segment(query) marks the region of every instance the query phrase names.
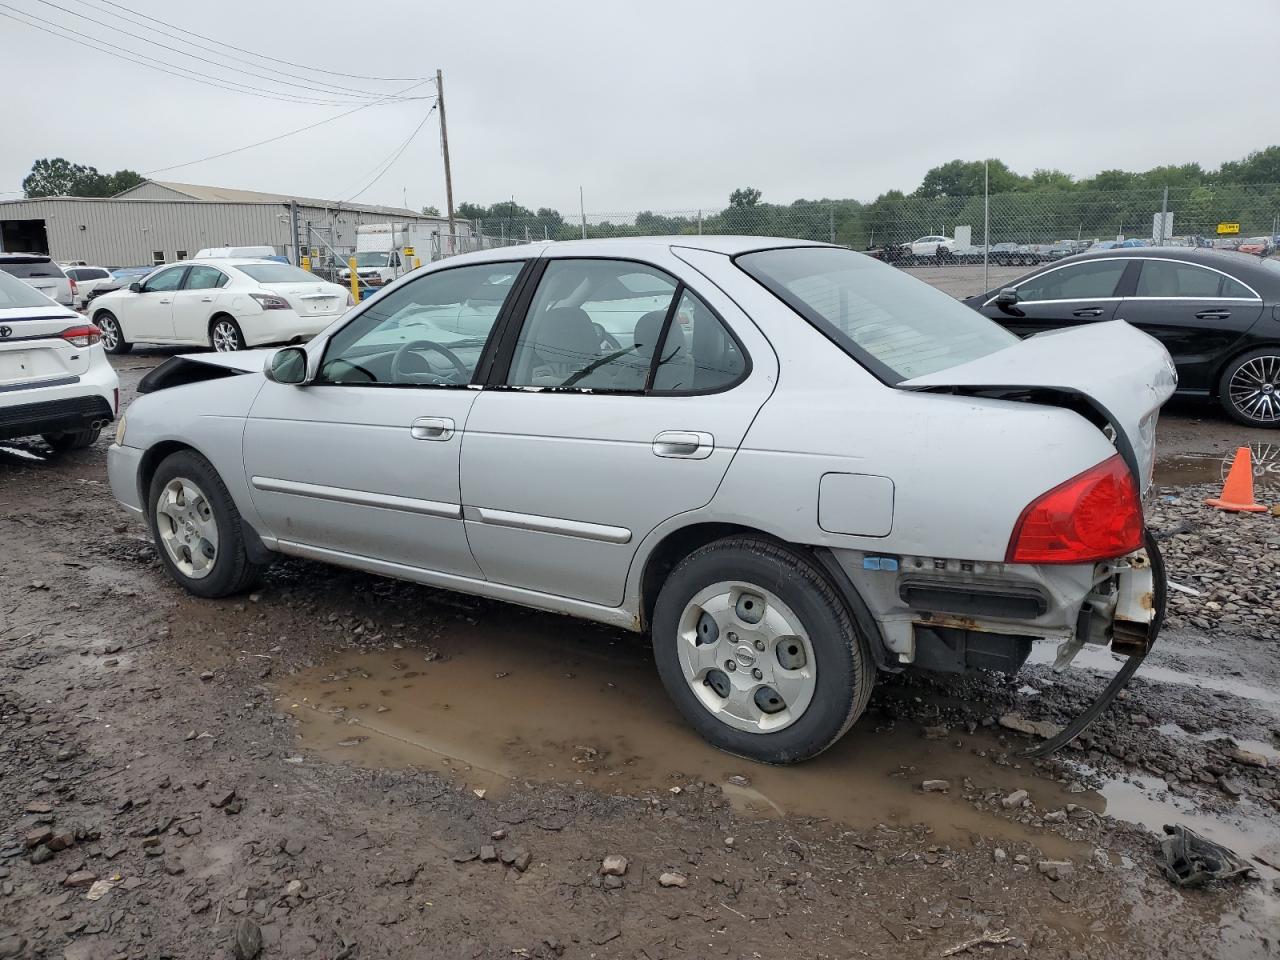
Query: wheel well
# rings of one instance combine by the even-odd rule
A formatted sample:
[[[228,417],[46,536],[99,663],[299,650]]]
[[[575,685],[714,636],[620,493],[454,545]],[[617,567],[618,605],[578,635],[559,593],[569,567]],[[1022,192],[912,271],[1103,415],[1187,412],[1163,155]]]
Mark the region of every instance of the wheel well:
[[[184,450],[191,450],[198,453],[194,448],[187,444],[176,441],[164,441],[153,446],[144,453],[139,464],[138,479],[140,498],[144,511],[149,509],[147,505],[150,485],[156,471],[161,463],[171,454]]]
[[[231,314],[225,311],[218,311],[211,316],[209,320],[207,331],[211,337],[214,324],[223,318],[231,320],[238,327],[238,320]]]
[[[778,538],[757,529],[737,524],[708,522],[691,525],[668,534],[650,553],[646,561],[640,584],[641,598],[641,629],[646,630],[651,622],[658,595],[668,575],[689,554],[707,544],[731,536],[752,536],[774,542],[781,542]]]
[[[1243,349],[1232,353],[1229,357],[1216,367],[1213,373],[1210,386],[1210,396],[1215,399],[1221,399],[1220,386],[1222,377],[1229,366],[1244,355],[1262,349],[1270,349],[1280,352],[1280,343],[1274,342],[1262,342],[1252,344]]]

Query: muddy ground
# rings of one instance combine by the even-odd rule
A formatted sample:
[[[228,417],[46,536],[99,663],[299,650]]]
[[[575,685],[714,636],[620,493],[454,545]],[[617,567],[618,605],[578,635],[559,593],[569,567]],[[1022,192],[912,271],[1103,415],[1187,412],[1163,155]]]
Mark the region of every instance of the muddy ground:
[[[1223,453],[1246,441],[1256,445],[1261,496],[1280,502],[1280,471],[1266,433],[1240,430],[1204,406],[1174,405],[1160,424],[1161,464],[1151,513],[1176,583],[1167,631],[1127,692],[1077,745],[1051,761],[1019,759],[1031,738],[1001,725],[1001,717],[1063,723],[1098,691],[1117,663],[1104,651],[1061,675],[1049,670],[1053,649],[1038,650],[1020,677],[886,678],[854,732],[820,760],[792,769],[763,768],[713,751],[687,731],[664,696],[643,639],[579,622],[299,561],[280,561],[251,596],[213,603],[188,597],[163,574],[142,525],[125,518],[105,487],[105,446],[54,459],[38,440],[0,448],[0,958],[223,958],[251,953],[259,935],[262,957],[852,958],[971,956],[1057,958],[1251,958],[1280,954],[1280,656],[1280,518],[1213,514],[1199,503],[1220,477]],[[1250,857],[1258,878],[1181,891],[1160,875],[1153,833],[1182,822]],[[118,362],[126,395],[165,353],[142,351]],[[600,870],[610,856],[627,858],[620,877]]]

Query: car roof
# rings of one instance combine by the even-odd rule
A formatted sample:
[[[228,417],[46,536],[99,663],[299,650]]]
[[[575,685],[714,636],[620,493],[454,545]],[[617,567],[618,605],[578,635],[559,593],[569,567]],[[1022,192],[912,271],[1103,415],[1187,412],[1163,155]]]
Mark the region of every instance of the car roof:
[[[1219,269],[1233,269],[1237,273],[1242,269],[1257,269],[1257,264],[1251,262],[1244,256],[1234,252],[1200,247],[1166,246],[1135,246],[1131,247],[1115,247],[1105,250],[1091,251],[1057,261],[1056,266],[1092,259],[1126,258],[1169,259],[1199,263]]]
[[[0,254],[0,261],[13,263],[33,261],[36,262],[52,262],[52,258],[48,255],[44,254],[40,254],[16,252],[13,253],[5,252]]]
[[[536,241],[532,243],[495,248],[457,255],[431,264],[435,268],[444,264],[455,265],[529,259],[548,254],[556,256],[607,257],[641,257],[644,252],[675,248],[702,250],[733,256],[749,252],[807,246],[818,247],[833,247],[829,243],[814,241],[773,237],[726,235],[672,235],[668,236],[626,237],[556,241]]]

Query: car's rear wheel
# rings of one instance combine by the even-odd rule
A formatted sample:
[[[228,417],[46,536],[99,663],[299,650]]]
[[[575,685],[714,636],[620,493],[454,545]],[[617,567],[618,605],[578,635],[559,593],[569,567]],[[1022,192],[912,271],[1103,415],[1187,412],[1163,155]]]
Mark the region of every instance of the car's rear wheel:
[[[43,434],[42,439],[56,452],[61,453],[90,447],[99,439],[101,428],[88,428],[55,434]]]
[[[1272,347],[1251,351],[1236,358],[1227,365],[1219,383],[1219,400],[1227,414],[1242,424],[1259,427],[1280,428],[1280,348]]]
[[[256,581],[264,568],[250,560],[247,555],[241,517],[222,480],[208,460],[194,451],[184,450],[172,454],[161,463],[151,480],[148,499],[148,518],[160,558],[172,578],[193,594],[211,599],[244,591]]]
[[[213,350],[217,352],[231,352],[243,349],[245,345],[243,335],[236,321],[229,317],[223,316],[215,319],[210,328],[210,339]]]
[[[655,659],[665,688],[689,723],[710,743],[731,753],[768,763],[791,763],[814,757],[836,742],[867,707],[875,671],[866,642],[857,629],[844,602],[813,561],[787,546],[755,538],[728,538],[702,547],[680,562],[663,585],[655,608],[652,628]]]
[[[110,354],[127,354],[132,348],[132,344],[126,341],[119,321],[113,314],[104,310],[96,315],[93,322],[101,330],[101,340],[104,350]]]

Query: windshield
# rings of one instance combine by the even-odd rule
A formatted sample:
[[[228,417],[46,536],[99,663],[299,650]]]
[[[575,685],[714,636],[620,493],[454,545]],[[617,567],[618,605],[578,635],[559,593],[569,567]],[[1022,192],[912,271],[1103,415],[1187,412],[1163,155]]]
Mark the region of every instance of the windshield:
[[[236,269],[261,283],[310,282],[321,282],[321,278],[309,272],[288,264],[266,263],[240,264],[235,266]]]
[[[50,260],[34,260],[24,259],[15,261],[0,260],[0,270],[20,278],[64,278],[65,275],[59,266]]]
[[[49,307],[54,305],[53,301],[29,285],[6,272],[12,264],[0,262],[0,309],[11,308],[28,308]]]
[[[364,252],[355,254],[355,259],[357,267],[379,267],[387,265],[388,261],[388,254],[385,252]]]
[[[736,257],[739,266],[881,379],[894,383],[942,370],[994,353],[1018,342],[1018,338],[977,312],[927,284],[869,256],[839,248],[805,247],[764,251]]]

